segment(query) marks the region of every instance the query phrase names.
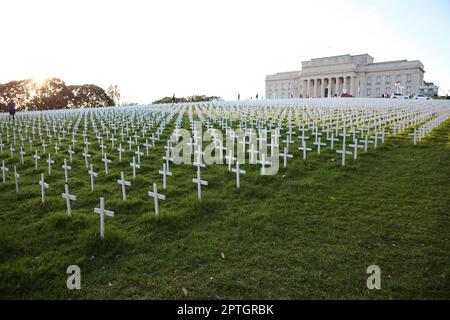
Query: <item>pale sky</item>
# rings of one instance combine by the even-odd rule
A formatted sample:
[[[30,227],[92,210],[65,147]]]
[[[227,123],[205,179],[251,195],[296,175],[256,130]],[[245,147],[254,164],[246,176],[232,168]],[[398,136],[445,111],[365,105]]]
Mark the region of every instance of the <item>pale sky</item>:
[[[302,61],[331,55],[368,53],[375,58],[375,62],[404,59],[423,61],[426,71],[425,80],[434,82],[440,86],[442,95],[450,90],[450,0],[345,0],[341,1],[321,0],[274,0],[270,1],[220,0],[166,0],[162,1],[136,0],[15,0],[0,2],[0,83],[27,78],[41,79],[48,76],[61,78],[68,84],[94,83],[106,89],[111,84],[118,84],[122,93],[122,100],[147,103],[164,96],[183,96],[196,94],[217,95],[225,99],[236,99],[238,91],[243,99],[258,94],[263,97],[265,75],[278,72],[300,70]]]

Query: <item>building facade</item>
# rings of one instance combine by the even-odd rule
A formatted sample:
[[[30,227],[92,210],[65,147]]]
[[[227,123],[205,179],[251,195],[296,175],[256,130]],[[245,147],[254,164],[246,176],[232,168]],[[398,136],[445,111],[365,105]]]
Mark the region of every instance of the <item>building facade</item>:
[[[340,96],[345,93],[349,94],[355,97],[380,97],[398,92],[407,95],[420,94],[424,84],[424,66],[419,60],[411,61],[403,60],[374,63],[374,58],[367,54],[361,55],[344,55],[314,59],[302,62],[302,70],[298,71],[286,72],[266,76],[265,85],[265,95],[267,99],[306,98],[320,98]]]

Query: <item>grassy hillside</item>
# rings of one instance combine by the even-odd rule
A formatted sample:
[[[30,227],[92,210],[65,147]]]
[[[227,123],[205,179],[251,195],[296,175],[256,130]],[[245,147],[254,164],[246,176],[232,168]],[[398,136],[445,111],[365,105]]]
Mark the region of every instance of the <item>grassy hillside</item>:
[[[124,160],[119,166],[117,152],[107,154],[114,162],[109,175],[105,176],[98,149],[93,159],[94,169],[100,175],[95,181],[95,191],[91,193],[90,182],[79,147],[70,172],[70,192],[78,197],[73,204],[73,217],[67,217],[65,202],[60,196],[64,189],[63,158],[67,156],[66,149],[57,156],[53,174],[48,176],[46,163],[41,159],[38,171],[34,169],[34,161],[28,153],[25,166],[19,165],[21,192],[15,193],[14,180],[10,172],[6,184],[0,184],[0,298],[108,299],[113,298],[156,299],[184,299],[183,287],[187,290],[187,297],[195,299],[315,299],[450,298],[450,121],[419,146],[412,146],[410,137],[387,138],[386,144],[362,156],[355,162],[350,158],[345,168],[340,167],[340,156],[323,149],[321,157],[312,154],[304,164],[297,149],[290,149],[296,155],[277,176],[261,177],[257,166],[244,166],[248,173],[241,177],[241,191],[235,188],[235,175],[227,172],[227,166],[212,166],[202,171],[202,176],[210,185],[203,188],[203,202],[198,203],[195,184],[191,182],[197,172],[193,166],[171,167],[174,176],[168,178],[168,189],[163,192],[158,171],[162,167],[163,142],[148,156],[142,157],[142,167],[133,181],[129,165],[131,154],[124,156]],[[115,218],[106,218],[105,240],[99,239],[99,216],[92,211],[103,195],[106,201],[106,208],[115,211]],[[66,287],[66,267],[75,264],[81,267],[82,291],[69,291]],[[366,268],[373,264],[380,266],[382,273],[381,291],[369,291],[366,287]],[[168,200],[160,202],[161,217],[156,220],[153,213],[153,201],[146,195],[155,181]],[[116,183],[121,171],[126,171],[126,179],[132,182],[126,205],[122,203],[120,186]],[[45,206],[41,206],[38,180],[41,172],[45,173],[49,187]],[[9,159],[8,149],[0,159]],[[7,164],[12,171],[13,162],[8,160]]]

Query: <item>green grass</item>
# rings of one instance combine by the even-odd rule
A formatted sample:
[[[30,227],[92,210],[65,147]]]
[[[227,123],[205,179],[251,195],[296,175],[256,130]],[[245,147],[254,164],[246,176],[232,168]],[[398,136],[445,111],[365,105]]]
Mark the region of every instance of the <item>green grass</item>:
[[[68,153],[60,151],[52,175],[48,176],[44,158],[40,163],[39,170],[34,170],[34,162],[28,149],[25,164],[10,160],[8,149],[2,157],[12,171],[13,162],[17,163],[21,179],[21,193],[15,193],[13,177],[9,172],[7,184],[0,184],[0,298],[38,299],[101,299],[120,298],[143,299],[184,299],[182,288],[188,289],[188,299],[426,299],[450,298],[450,121],[418,146],[414,146],[403,138],[388,138],[386,144],[362,156],[355,162],[351,158],[343,169],[340,165],[340,156],[330,154],[325,148],[320,158],[313,155],[304,163],[294,148],[295,158],[288,161],[288,168],[275,176],[261,177],[257,166],[244,166],[248,173],[241,177],[241,191],[235,188],[235,175],[228,173],[226,166],[211,166],[202,171],[202,177],[210,183],[203,190],[203,202],[197,203],[196,187],[191,181],[197,171],[191,166],[171,167],[174,176],[168,178],[168,189],[164,192],[157,171],[161,169],[162,143],[148,157],[144,155],[138,178],[132,180],[128,154],[119,166],[117,153],[107,153],[114,163],[106,177],[98,152],[94,159],[95,170],[99,174],[92,194],[79,147],[70,172],[70,191],[78,197],[73,204],[73,217],[67,217],[65,202],[61,197],[64,187],[62,160]],[[93,212],[101,196],[105,197],[107,209],[115,211],[115,218],[106,218],[105,240],[99,239],[99,216]],[[83,289],[71,291],[66,288],[66,267],[75,264],[81,267]],[[369,291],[366,287],[366,268],[373,264],[380,266],[382,273],[381,291]],[[153,201],[146,195],[155,181],[168,200],[160,202],[161,217],[157,220],[153,214]],[[132,181],[126,205],[122,204],[120,186],[116,183],[121,171],[125,171],[126,179]],[[45,207],[40,204],[40,190],[37,183],[41,172],[45,173],[48,188]]]

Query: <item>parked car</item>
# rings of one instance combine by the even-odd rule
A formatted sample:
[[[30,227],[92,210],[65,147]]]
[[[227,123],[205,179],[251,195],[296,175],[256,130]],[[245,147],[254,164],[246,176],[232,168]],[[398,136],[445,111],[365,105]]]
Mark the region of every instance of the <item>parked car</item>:
[[[343,93],[342,95],[341,93],[341,98],[352,98],[353,96],[347,93]]]
[[[402,94],[398,93],[393,93],[395,94],[392,94],[390,98],[393,99],[409,99],[408,97]]]
[[[429,97],[422,95],[416,95],[412,98],[418,100],[430,100],[430,97]]]

